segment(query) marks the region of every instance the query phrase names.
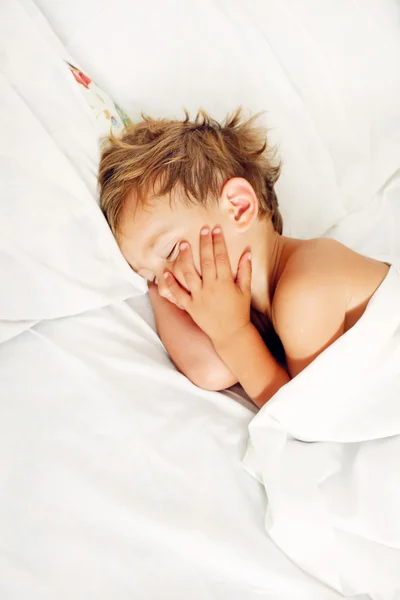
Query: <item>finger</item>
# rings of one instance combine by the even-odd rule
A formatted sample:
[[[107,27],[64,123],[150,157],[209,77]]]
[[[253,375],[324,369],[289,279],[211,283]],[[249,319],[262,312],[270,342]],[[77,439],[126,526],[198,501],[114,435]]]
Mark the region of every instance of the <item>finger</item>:
[[[207,227],[203,227],[200,232],[200,260],[202,281],[206,283],[216,278],[216,272],[214,256],[213,242],[210,229]]]
[[[173,304],[177,305],[177,302],[175,298],[172,294],[168,287],[167,287],[165,279],[163,277],[159,279],[158,287],[158,291],[159,295],[166,299]]]
[[[179,265],[178,259],[177,259],[171,271],[176,279],[180,286],[189,291],[187,287],[186,288],[186,283],[181,269]]]
[[[193,260],[192,252],[190,246],[187,242],[183,242],[180,244],[179,255],[177,261],[177,265],[178,269],[180,269],[184,279],[186,287],[191,293],[198,291],[201,287],[201,279],[195,267]]]
[[[252,265],[252,257],[250,252],[246,251],[240,259],[236,278],[236,282],[240,290],[245,294],[251,294]]]
[[[184,290],[178,283],[172,273],[166,271],[163,275],[164,280],[165,284],[169,291],[176,301],[176,303],[181,309],[188,310],[191,301],[191,297],[189,293]]]
[[[221,227],[217,226],[213,230],[212,234],[213,238],[214,258],[217,278],[224,279],[232,279],[232,273],[228,254],[223,233]]]
[[[189,292],[189,290],[186,284],[182,269],[182,258],[178,253],[178,256],[174,263],[172,268],[170,270],[181,287],[185,289],[185,290]]]

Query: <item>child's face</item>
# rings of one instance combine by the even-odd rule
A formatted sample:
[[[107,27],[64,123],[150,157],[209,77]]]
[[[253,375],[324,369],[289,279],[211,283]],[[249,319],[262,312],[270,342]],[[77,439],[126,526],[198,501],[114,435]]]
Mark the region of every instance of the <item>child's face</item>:
[[[205,225],[212,227],[219,224],[223,229],[233,272],[235,276],[240,257],[245,249],[246,240],[235,225],[235,219],[217,203],[213,204],[206,208],[199,205],[187,205],[179,199],[174,199],[171,205],[168,197],[152,199],[145,207],[134,208],[134,199],[128,199],[122,211],[120,222],[119,244],[122,252],[126,259],[135,271],[149,280],[158,279],[166,268],[170,270],[180,279],[179,275],[176,271],[175,263],[179,253],[179,244],[184,241],[188,242],[191,247],[196,268],[200,273],[199,248],[200,229]]]

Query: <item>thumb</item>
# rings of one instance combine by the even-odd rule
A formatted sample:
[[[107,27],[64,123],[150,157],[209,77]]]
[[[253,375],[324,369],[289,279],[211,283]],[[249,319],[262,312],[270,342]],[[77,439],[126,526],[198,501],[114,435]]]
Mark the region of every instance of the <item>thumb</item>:
[[[240,259],[238,267],[236,279],[236,283],[242,292],[243,293],[250,293],[251,289],[252,267],[252,257],[250,252],[246,251]]]

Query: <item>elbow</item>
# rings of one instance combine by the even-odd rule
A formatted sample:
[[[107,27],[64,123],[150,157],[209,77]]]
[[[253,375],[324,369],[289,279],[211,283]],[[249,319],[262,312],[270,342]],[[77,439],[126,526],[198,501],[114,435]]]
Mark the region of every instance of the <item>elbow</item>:
[[[202,389],[210,391],[222,391],[232,386],[238,382],[237,378],[235,377],[223,363],[216,363],[199,365],[195,368],[190,369],[188,372],[184,373],[193,384]]]

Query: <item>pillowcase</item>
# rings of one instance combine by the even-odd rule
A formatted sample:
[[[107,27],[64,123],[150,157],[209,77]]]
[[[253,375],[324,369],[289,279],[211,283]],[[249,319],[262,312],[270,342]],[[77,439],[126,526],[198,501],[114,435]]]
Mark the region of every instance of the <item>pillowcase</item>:
[[[99,155],[99,138],[109,132],[109,124],[123,126],[124,112],[110,112],[111,100],[103,98],[105,109],[111,113],[100,128],[100,122],[65,63],[70,58],[62,55],[50,40],[52,35],[43,32],[44,23],[36,20],[19,2],[14,2],[4,14],[0,27],[0,117],[2,124],[0,155],[0,271],[2,279],[2,292],[0,296],[0,341],[14,336],[38,321],[69,316],[128,298],[146,292],[146,284],[130,268],[124,259],[98,205],[97,178]],[[100,90],[89,85],[89,90],[100,97]]]
[[[100,131],[104,131],[104,135],[107,135],[111,130],[114,134],[118,134],[128,125],[132,123],[130,119],[122,109],[91,79],[82,70],[68,62],[67,64],[75,80],[78,84],[83,96],[91,108],[96,119]]]

